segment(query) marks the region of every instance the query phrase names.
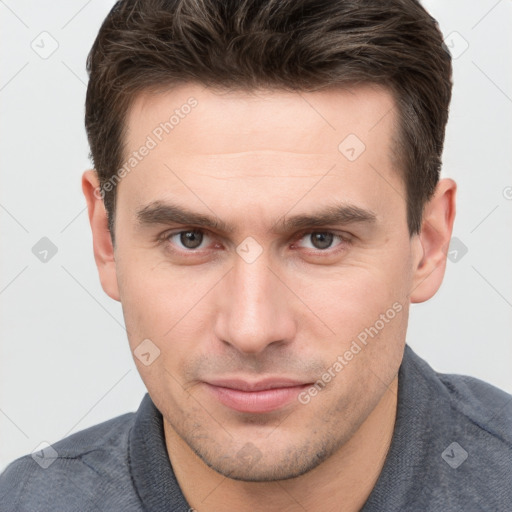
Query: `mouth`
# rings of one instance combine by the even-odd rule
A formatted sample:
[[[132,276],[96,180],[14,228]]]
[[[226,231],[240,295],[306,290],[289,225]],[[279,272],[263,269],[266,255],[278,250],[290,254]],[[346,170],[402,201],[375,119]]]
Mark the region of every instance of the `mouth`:
[[[275,379],[271,378],[254,382],[238,379],[219,380],[204,382],[205,386],[215,399],[225,406],[238,412],[258,414],[270,412],[282,408],[297,399],[298,394],[304,389],[312,384],[298,381],[285,379]]]

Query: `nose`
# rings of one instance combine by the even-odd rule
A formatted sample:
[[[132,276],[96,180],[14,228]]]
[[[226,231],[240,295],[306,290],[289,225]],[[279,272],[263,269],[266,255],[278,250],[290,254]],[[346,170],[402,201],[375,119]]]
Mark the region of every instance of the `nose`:
[[[241,258],[236,258],[233,269],[228,273],[223,281],[223,286],[218,291],[219,306],[215,332],[218,339],[247,354],[259,354],[271,345],[277,346],[289,343],[295,337],[296,327],[296,320],[293,314],[290,292],[286,287],[269,267],[267,258],[262,255],[255,261],[249,264]]]

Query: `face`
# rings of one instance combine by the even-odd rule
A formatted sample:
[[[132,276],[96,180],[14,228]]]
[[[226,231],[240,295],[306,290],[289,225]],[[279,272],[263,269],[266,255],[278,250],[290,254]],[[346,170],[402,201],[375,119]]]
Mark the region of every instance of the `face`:
[[[215,471],[235,479],[258,481],[291,478],[313,469],[343,446],[379,403],[397,373],[403,353],[413,272],[418,255],[407,228],[405,188],[392,159],[396,117],[392,95],[375,85],[300,94],[272,91],[222,93],[189,84],[162,93],[138,96],[127,117],[126,158],[136,158],[117,186],[115,271],[132,352],[144,349],[147,366],[134,357],[142,378],[154,402],[163,415],[167,432],[174,432]]]

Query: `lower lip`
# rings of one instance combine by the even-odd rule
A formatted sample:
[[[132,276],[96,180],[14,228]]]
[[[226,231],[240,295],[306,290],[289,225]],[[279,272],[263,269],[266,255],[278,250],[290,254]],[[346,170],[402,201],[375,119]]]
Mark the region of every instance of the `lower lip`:
[[[252,413],[264,413],[273,411],[285,406],[294,400],[296,400],[299,393],[309,385],[278,388],[256,391],[243,391],[235,389],[206,384],[206,386],[215,397],[224,405],[239,412]]]

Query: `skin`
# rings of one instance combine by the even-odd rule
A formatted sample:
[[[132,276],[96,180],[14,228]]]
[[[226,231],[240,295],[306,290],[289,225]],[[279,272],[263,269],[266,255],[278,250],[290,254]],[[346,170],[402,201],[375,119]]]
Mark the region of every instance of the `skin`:
[[[199,104],[118,184],[114,248],[108,231],[105,208],[97,193],[98,181],[93,169],[84,173],[82,182],[93,235],[94,253],[103,289],[110,297],[121,302],[132,352],[146,338],[157,346],[161,354],[148,367],[133,357],[149,393],[163,416],[167,450],[181,489],[191,506],[201,512],[218,511],[360,510],[375,485],[390,445],[397,405],[397,376],[405,344],[409,304],[430,299],[442,283],[455,213],[455,183],[449,179],[440,180],[434,198],[426,205],[421,233],[411,237],[407,229],[405,187],[393,161],[392,139],[397,121],[393,98],[385,89],[372,85],[297,94],[283,91],[217,92],[193,83],[170,90],[137,96],[127,116],[127,154],[141,146],[154,128],[193,95]],[[217,378],[238,377],[252,382],[265,377],[286,377],[313,384],[330,368],[333,378],[306,405],[295,399],[276,410],[263,413],[238,412],[219,402],[205,383]],[[205,229],[197,250],[185,247],[179,233],[202,227],[177,222],[150,224],[139,223],[137,212],[154,201],[169,202],[225,222],[232,230]],[[352,205],[374,215],[373,222],[344,222],[279,232],[273,230],[279,220],[316,213],[328,204]],[[361,332],[374,325],[395,304],[401,309],[338,373],[331,370],[339,355],[343,355]],[[355,134],[367,148],[351,162],[337,149],[348,134]],[[250,264],[237,253],[237,247],[249,236],[257,241],[261,254]],[[334,234],[331,246],[318,246],[312,233]]]

